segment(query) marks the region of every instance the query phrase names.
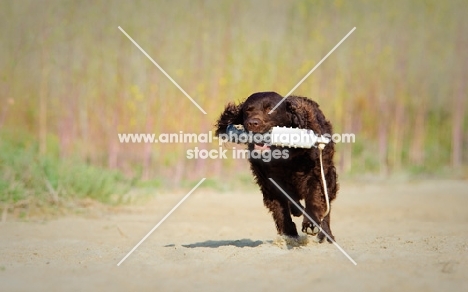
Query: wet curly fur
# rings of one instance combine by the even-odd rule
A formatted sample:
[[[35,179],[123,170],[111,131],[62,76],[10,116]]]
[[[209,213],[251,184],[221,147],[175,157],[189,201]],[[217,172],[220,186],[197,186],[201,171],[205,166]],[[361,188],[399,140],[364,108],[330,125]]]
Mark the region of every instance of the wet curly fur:
[[[278,234],[294,237],[299,237],[295,224],[290,215],[301,216],[302,212],[295,207],[269,179],[271,178],[300,205],[300,199],[305,201],[305,211],[315,222],[319,223],[325,232],[333,238],[330,226],[330,213],[321,220],[326,211],[326,204],[323,191],[319,158],[319,152],[317,148],[306,149],[284,148],[271,146],[270,151],[275,149],[288,150],[289,155],[288,159],[280,158],[266,162],[261,159],[249,158],[252,172],[263,194],[263,202],[272,214]],[[253,94],[240,104],[228,103],[216,124],[216,135],[225,134],[228,124],[242,124],[246,130],[255,133],[266,133],[274,126],[283,126],[297,128],[312,129],[317,135],[332,134],[332,125],[325,117],[317,103],[304,97],[294,96],[289,96],[269,116],[268,112],[284,97],[274,92],[260,92]],[[337,176],[333,161],[334,149],[334,143],[330,142],[323,151],[323,163],[330,201],[334,200],[338,191]],[[311,234],[314,229],[314,224],[304,215],[302,226],[302,231]],[[319,242],[324,242],[325,236],[322,231],[317,235]],[[255,148],[255,144],[249,144],[248,149],[252,152]]]

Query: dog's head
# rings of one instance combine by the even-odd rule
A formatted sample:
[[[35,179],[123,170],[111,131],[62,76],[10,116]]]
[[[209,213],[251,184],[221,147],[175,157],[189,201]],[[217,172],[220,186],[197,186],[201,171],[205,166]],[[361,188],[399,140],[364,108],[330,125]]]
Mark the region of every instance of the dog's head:
[[[230,103],[226,106],[224,111],[218,120],[216,126],[216,135],[218,135],[226,133],[226,129],[229,124],[240,124],[244,126],[245,131],[254,134],[264,134],[268,132],[275,126],[283,127],[304,128],[307,126],[306,119],[308,115],[301,109],[300,103],[303,101],[294,96],[289,96],[284,101],[282,96],[275,92],[259,92],[251,95],[243,102],[237,105]],[[250,146],[259,150],[270,150],[270,147],[262,143],[256,143]]]
[[[289,97],[282,102],[283,97],[275,92],[259,92],[251,95],[243,102],[237,105],[233,103],[227,104],[224,111],[218,120],[216,126],[216,135],[225,133],[226,129],[229,124],[242,124],[246,131],[254,133],[265,133],[269,131],[275,126],[298,127],[303,127],[300,122],[299,117],[295,109],[293,97]],[[274,107],[275,110],[269,114]]]
[[[319,108],[319,105],[314,101],[305,97],[295,96],[288,96],[284,101],[282,96],[274,92],[259,92],[251,95],[243,102],[237,105],[233,103],[228,103],[216,124],[216,135],[225,134],[228,125],[232,124],[237,125],[241,124],[247,132],[263,134],[269,132],[274,126],[308,129],[313,130],[315,134],[320,135],[327,133],[332,134],[332,127]],[[270,150],[277,146],[269,146],[263,143],[256,143],[254,144],[249,144],[249,149]],[[291,155],[303,153],[306,149],[290,149]],[[333,149],[332,145],[327,149]],[[275,109],[270,113],[273,108]]]
[[[286,109],[287,104],[282,102],[283,97],[275,92],[262,92],[256,93],[248,97],[241,107],[244,128],[249,132],[256,133],[265,133],[271,130],[272,127],[277,126],[291,126],[291,119]],[[274,111],[270,113],[271,110],[277,106],[278,106]]]

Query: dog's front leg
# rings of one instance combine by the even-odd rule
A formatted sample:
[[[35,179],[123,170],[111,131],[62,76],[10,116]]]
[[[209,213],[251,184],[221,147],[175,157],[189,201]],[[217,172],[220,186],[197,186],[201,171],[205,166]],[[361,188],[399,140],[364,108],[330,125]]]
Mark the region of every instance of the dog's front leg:
[[[264,204],[271,212],[279,235],[286,235],[292,237],[298,237],[298,234],[295,223],[292,220],[289,206],[288,201],[284,200],[276,199],[271,199],[267,197],[264,193]]]

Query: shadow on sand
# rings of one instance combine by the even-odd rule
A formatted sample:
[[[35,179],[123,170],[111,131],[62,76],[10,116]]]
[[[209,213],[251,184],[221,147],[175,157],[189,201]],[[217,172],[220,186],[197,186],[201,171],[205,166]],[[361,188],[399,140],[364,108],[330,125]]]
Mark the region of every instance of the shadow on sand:
[[[256,247],[264,243],[264,242],[259,240],[255,241],[253,241],[249,239],[241,239],[239,240],[211,240],[189,244],[183,245],[182,246],[186,248],[203,248],[201,247],[210,248],[216,248],[224,246],[233,246],[242,248],[247,247]],[[172,244],[170,245],[166,245],[166,247],[170,247],[175,245]]]

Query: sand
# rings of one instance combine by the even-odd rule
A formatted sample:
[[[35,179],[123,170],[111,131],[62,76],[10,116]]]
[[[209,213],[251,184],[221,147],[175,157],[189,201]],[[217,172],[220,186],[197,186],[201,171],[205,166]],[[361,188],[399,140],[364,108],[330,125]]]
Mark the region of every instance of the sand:
[[[68,216],[46,221],[36,219],[26,222],[10,219],[0,224],[0,291],[297,291],[301,290],[330,291],[468,291],[468,181],[436,181],[393,183],[343,183],[332,212],[332,228],[338,244],[358,263],[356,267],[332,244],[315,242],[311,237],[302,237],[303,244],[295,248],[278,238],[270,215],[263,205],[259,191],[219,193],[201,188],[197,190],[118,267],[117,264],[167,213],[186,193],[160,194],[143,206],[124,207],[111,211],[105,209],[85,215]],[[296,225],[300,226],[301,219],[295,218]]]

